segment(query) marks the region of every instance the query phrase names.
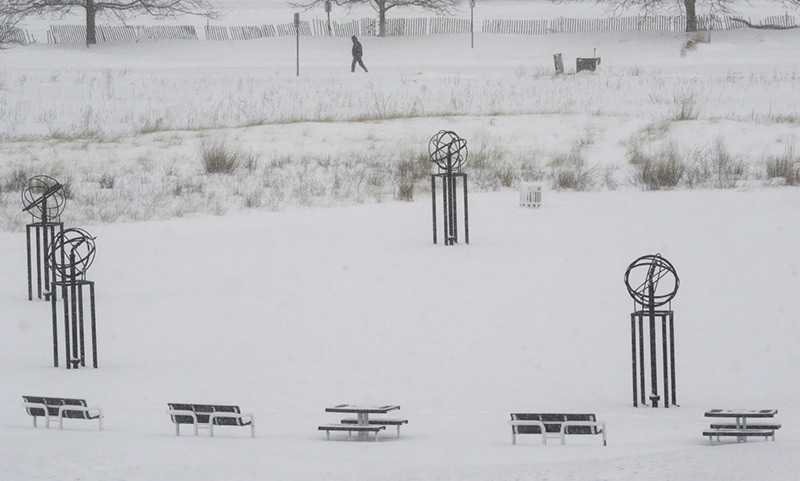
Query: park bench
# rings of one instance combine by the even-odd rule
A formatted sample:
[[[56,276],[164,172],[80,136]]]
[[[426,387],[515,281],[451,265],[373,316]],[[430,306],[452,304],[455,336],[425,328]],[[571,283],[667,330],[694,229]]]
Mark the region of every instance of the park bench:
[[[22,405],[26,408],[26,412],[33,417],[33,426],[37,428],[37,419],[42,416],[45,421],[45,427],[49,428],[51,422],[58,421],[59,429],[63,429],[63,418],[73,419],[98,420],[100,431],[103,427],[103,414],[102,409],[95,407],[88,407],[87,402],[83,399],[60,398],[56,397],[28,396],[22,396],[24,401]]]
[[[547,444],[547,438],[559,438],[564,446],[566,435],[602,435],[603,445],[607,446],[605,422],[597,421],[595,414],[571,414],[549,413],[512,413],[509,423],[512,428],[512,444],[516,444],[516,434],[536,434],[541,436],[543,444]]]
[[[408,420],[402,419],[380,419],[369,419],[369,425],[395,426],[397,430],[397,437],[400,438],[400,429],[401,425],[408,423]],[[349,425],[358,424],[358,419],[354,418],[347,418],[341,420],[341,424],[347,424]]]
[[[385,429],[387,426],[374,424],[370,422],[368,425],[354,424],[332,424],[322,425],[318,427],[318,431],[326,431],[326,435],[328,440],[330,439],[330,432],[334,431],[342,432],[346,431],[349,435],[353,432],[364,433],[368,436],[369,432],[374,433],[374,440],[377,441],[378,437],[378,432]]]
[[[239,406],[230,405],[193,404],[185,403],[168,403],[168,413],[176,429],[176,435],[180,436],[180,425],[193,425],[195,437],[201,428],[208,429],[212,438],[214,434],[214,426],[250,426],[251,432],[251,437],[255,438],[255,421],[253,413],[241,413]]]

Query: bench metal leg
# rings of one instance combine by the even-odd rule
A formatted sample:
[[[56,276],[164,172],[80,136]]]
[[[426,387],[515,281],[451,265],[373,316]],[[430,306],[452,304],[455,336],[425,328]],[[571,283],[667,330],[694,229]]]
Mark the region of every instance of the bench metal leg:
[[[516,433],[515,433],[512,428],[512,445],[516,445]]]
[[[175,432],[176,436],[180,436],[180,425],[179,423],[175,423]]]
[[[326,430],[326,436],[327,440],[330,440],[330,431],[328,430]]]

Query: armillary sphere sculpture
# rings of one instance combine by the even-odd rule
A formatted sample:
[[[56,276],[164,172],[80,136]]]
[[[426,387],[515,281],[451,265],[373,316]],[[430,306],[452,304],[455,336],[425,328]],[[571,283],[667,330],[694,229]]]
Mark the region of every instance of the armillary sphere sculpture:
[[[62,303],[66,365],[67,369],[86,366],[84,326],[84,308],[86,303],[84,297],[84,287],[88,287],[91,336],[93,360],[93,366],[97,368],[96,316],[94,282],[85,279],[86,273],[95,259],[95,238],[83,229],[69,228],[58,234],[51,244],[47,254],[48,265],[58,274],[59,280],[53,280],[51,298],[54,366],[58,367],[58,308],[55,294],[60,287]]]
[[[674,266],[659,254],[642,256],[631,263],[625,273],[624,281],[629,294],[634,301],[634,311],[631,316],[632,369],[633,403],[635,408],[639,402],[646,406],[645,393],[646,389],[645,368],[644,317],[649,318],[650,387],[651,393],[649,398],[652,407],[658,407],[660,398],[658,391],[658,358],[662,360],[662,377],[664,388],[664,407],[677,406],[675,378],[674,321],[671,302],[677,293],[680,282]],[[657,356],[657,335],[656,318],[661,319],[661,355]],[[667,309],[655,309],[667,305]]]
[[[48,288],[54,273],[46,267],[46,252],[50,243],[57,233],[63,231],[63,222],[59,219],[65,208],[66,198],[63,186],[54,178],[44,175],[39,175],[29,178],[21,193],[24,212],[28,212],[31,216],[31,221],[26,227],[27,251],[28,300],[33,300],[33,265],[36,264],[36,281],[38,298],[49,298],[49,293],[42,290]]]
[[[458,136],[455,132],[451,131],[441,130],[430,139],[428,148],[431,161],[437,164],[440,170],[448,172],[458,172],[467,160],[468,153],[466,140]]]
[[[58,274],[61,279],[76,279],[80,277],[84,277],[86,272],[93,263],[96,252],[94,238],[85,230],[78,228],[70,228],[65,230],[53,240],[48,251],[48,261]]]
[[[52,177],[45,175],[38,175],[28,179],[22,191],[22,199],[24,207],[24,211],[28,212],[35,218],[45,222],[58,218],[63,212],[66,202],[66,197],[64,191],[64,186]]]
[[[460,170],[466,162],[468,154],[467,141],[452,131],[441,130],[430,139],[428,149],[431,161],[438,166],[437,172],[431,174],[432,209],[433,213],[433,243],[437,244],[436,179],[442,179],[442,196],[444,239],[445,245],[453,245],[458,242],[458,225],[457,221],[458,201],[456,193],[458,186],[458,179],[462,179],[464,223],[464,242],[469,245],[468,203],[467,175]]]

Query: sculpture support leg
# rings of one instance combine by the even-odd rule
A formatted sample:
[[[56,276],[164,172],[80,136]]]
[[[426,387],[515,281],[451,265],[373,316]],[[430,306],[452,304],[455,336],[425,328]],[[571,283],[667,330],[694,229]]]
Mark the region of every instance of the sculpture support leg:
[[[674,340],[674,328],[673,315],[670,310],[669,317],[669,326],[670,348],[670,355],[671,377],[672,401],[673,405],[677,406],[676,389],[675,357]]]
[[[631,314],[631,342],[632,362],[631,366],[632,370],[632,382],[633,402],[633,406],[638,407],[637,379],[637,367],[636,344],[636,329],[635,314]]]
[[[93,367],[96,368],[98,367],[97,353],[96,330],[96,318],[95,299],[95,295],[94,282],[90,286],[90,298],[91,320],[92,341],[93,361]]]
[[[467,177],[464,173],[463,179],[464,185],[463,183],[464,197],[464,221],[465,239],[465,243],[469,245],[469,234],[468,211],[468,198],[467,181]]]
[[[55,292],[57,287],[54,282],[51,286],[51,292],[52,294],[50,298],[51,306],[52,320],[53,342],[53,357],[54,367],[58,367],[58,353],[57,320],[57,308],[56,297]]]
[[[668,360],[667,337],[667,327],[666,318],[662,316],[662,355],[663,373],[664,395],[664,407],[669,409],[670,398],[669,383]]]
[[[433,236],[433,243],[437,245],[437,224],[436,201],[436,187],[435,176],[431,175],[431,186],[432,208],[432,214]]]

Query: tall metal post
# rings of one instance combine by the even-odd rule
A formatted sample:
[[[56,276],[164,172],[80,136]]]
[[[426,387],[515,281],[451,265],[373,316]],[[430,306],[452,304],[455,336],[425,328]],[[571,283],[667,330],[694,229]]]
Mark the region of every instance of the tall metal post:
[[[300,39],[300,14],[296,12],[294,15],[294,24],[296,32],[296,76],[299,76],[299,61]]]
[[[470,8],[471,12],[470,23],[471,45],[471,48],[474,49],[474,9],[476,1],[477,0],[470,0]]]
[[[330,17],[331,9],[331,2],[330,0],[326,0],[325,3],[325,9],[327,16],[327,22],[328,36],[332,35],[331,21]]]
[[[644,324],[643,317],[640,316],[638,320],[639,334],[639,363],[640,395],[642,404],[646,406],[646,392],[645,388],[646,382],[645,370],[644,343]]]
[[[58,349],[57,344],[58,340],[57,329],[57,316],[56,291],[56,286],[54,282],[51,289],[51,294],[52,294],[50,299],[51,303],[52,326],[53,336],[53,347],[54,367],[58,367]]]
[[[632,312],[631,317],[631,344],[632,362],[631,367],[632,375],[632,382],[633,404],[634,408],[638,406],[637,378],[636,345],[636,337],[635,316]]]
[[[436,184],[435,179],[437,178],[433,175],[431,175],[432,211],[433,240],[433,244],[437,244],[437,225],[436,202]]]
[[[469,245],[469,233],[468,210],[468,197],[467,176],[465,173],[463,176],[464,208],[464,223],[465,243]]]
[[[658,407],[659,400],[657,382],[657,365],[655,319],[654,292],[654,286],[651,278],[648,285],[649,297],[648,309],[649,315],[650,341],[651,371],[651,394],[650,399],[653,408]]]

